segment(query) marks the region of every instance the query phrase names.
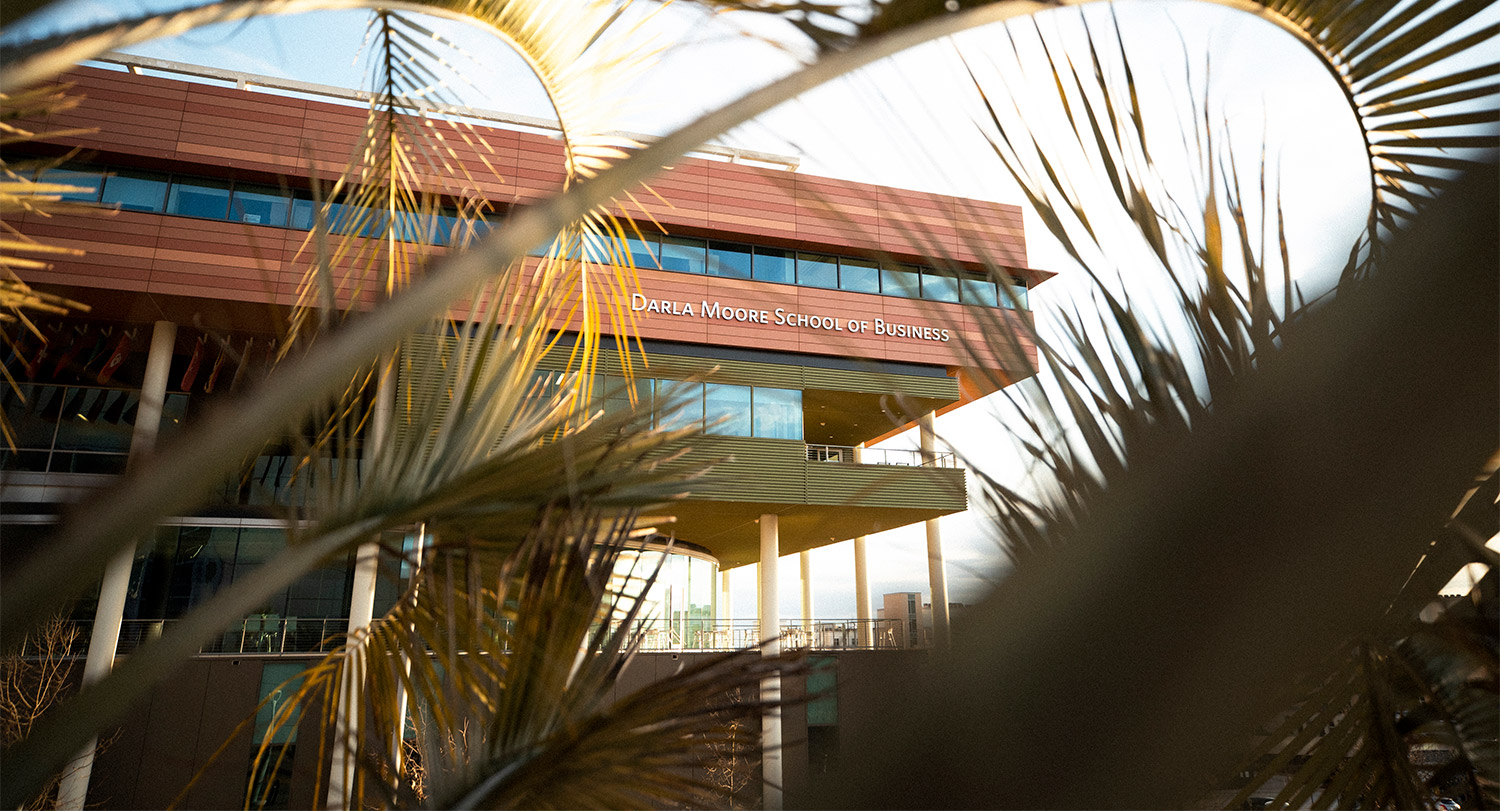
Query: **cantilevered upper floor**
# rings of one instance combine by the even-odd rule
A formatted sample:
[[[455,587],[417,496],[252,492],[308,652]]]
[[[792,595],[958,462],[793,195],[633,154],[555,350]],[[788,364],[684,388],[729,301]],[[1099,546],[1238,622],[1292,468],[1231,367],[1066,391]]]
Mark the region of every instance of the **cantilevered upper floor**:
[[[808,176],[785,168],[738,163],[746,154],[723,152],[684,160],[652,181],[647,213],[623,210],[641,225],[628,242],[640,285],[628,302],[648,354],[636,385],[666,386],[697,378],[709,427],[692,445],[719,463],[678,510],[677,531],[732,566],[755,559],[756,515],[781,515],[783,551],[791,552],[964,509],[964,474],[938,457],[864,451],[858,447],[910,424],[920,414],[945,410],[1033,372],[1028,290],[1051,274],[1028,267],[1018,207]],[[204,362],[203,335],[265,354],[312,258],[306,242],[320,195],[312,187],[342,170],[366,125],[365,103],[350,96],[313,98],[255,89],[261,78],[231,86],[88,66],[63,77],[83,99],[76,107],[22,126],[71,133],[21,147],[41,157],[68,156],[49,176],[82,189],[69,197],[90,206],[75,213],[19,216],[11,224],[42,242],[83,251],[22,275],[29,282],[92,306],[78,339],[109,350],[132,328],[163,318],[182,324],[171,381],[182,398],[201,397],[219,372],[186,373]],[[562,186],[563,148],[551,133],[490,125],[476,112],[472,138],[454,140],[453,150],[498,223],[513,208],[548,197]],[[54,432],[24,413],[38,445],[7,456],[6,468],[36,476],[73,472],[120,452],[68,446],[71,396],[84,405],[76,416],[109,415],[115,394],[99,393],[82,372],[69,379],[60,364],[16,358],[33,384],[57,389]],[[440,256],[456,239],[455,198],[438,175],[416,165],[417,182],[435,201],[431,216],[402,223],[401,239],[423,256]],[[334,206],[333,230],[363,228],[350,212]],[[21,482],[30,501],[46,484],[10,479],[12,496]],[[103,352],[90,349],[72,359],[85,366]],[[138,337],[122,351],[141,354],[146,343]],[[623,373],[605,356],[602,375]],[[57,364],[48,380],[32,372]],[[220,389],[240,382],[231,370]]]

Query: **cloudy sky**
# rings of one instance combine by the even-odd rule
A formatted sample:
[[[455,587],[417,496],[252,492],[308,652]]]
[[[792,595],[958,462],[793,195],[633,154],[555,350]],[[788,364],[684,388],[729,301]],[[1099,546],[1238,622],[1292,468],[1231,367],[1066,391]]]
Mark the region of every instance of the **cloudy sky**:
[[[1285,187],[1294,265],[1315,278],[1340,264],[1367,204],[1367,177],[1358,159],[1357,133],[1334,84],[1289,36],[1243,13],[1179,2],[1141,2],[1122,10],[1121,25],[1143,92],[1167,99],[1183,92],[1184,65],[1207,66],[1218,102],[1214,113],[1230,125],[1240,148],[1259,154],[1262,139]],[[980,29],[951,42],[926,45],[819,89],[727,135],[725,143],[802,157],[801,172],[1018,204],[1023,197],[974,124],[974,89],[954,55],[957,48],[972,60],[985,60],[1000,39],[996,29]],[[789,26],[754,15],[714,15],[680,4],[652,17],[650,30],[666,48],[659,64],[632,86],[621,129],[659,134],[794,68],[806,54]],[[367,15],[362,12],[323,12],[219,26],[130,48],[136,54],[353,88],[361,85],[366,71],[359,59]],[[474,85],[454,87],[460,99],[474,107],[550,118],[548,99],[523,63],[483,32],[460,24],[433,20],[433,27],[473,58]],[[942,519],[951,600],[970,603],[982,594],[985,582],[1002,574],[1000,544],[986,532],[984,518],[973,511]],[[969,457],[1004,479],[1024,486],[1024,472],[1009,445],[999,402],[982,401],[939,419],[939,431]],[[872,593],[928,590],[925,542],[921,524],[870,537]],[[1075,300],[1086,287],[1065,254],[1028,210],[1029,264],[1061,273],[1036,291],[1031,299],[1044,335],[1057,306]],[[815,614],[829,618],[854,616],[852,543],[839,543],[813,552]],[[59,19],[106,19],[161,3],[78,0]],[[796,557],[782,560],[782,615],[801,615]],[[732,574],[736,615],[751,616],[755,602],[753,571],[747,567]],[[1122,266],[1123,285],[1147,301],[1163,292],[1136,288]]]

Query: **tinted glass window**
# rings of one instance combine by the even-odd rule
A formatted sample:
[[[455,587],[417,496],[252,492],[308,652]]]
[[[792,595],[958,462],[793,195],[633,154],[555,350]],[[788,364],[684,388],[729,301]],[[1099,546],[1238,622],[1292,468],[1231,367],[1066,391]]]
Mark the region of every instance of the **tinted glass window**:
[[[1003,306],[1015,309],[1025,309],[1029,306],[1028,301],[1028,289],[1024,283],[1017,282],[1015,283],[1001,285],[1001,292],[1003,299]]]
[[[457,232],[459,220],[455,213],[443,213],[434,217],[431,238],[432,244],[444,246],[452,244]]]
[[[290,204],[289,196],[272,187],[260,187],[237,184],[233,191],[230,208],[230,217],[232,221],[256,224],[283,226],[287,223]]]
[[[790,284],[795,282],[795,265],[793,252],[770,248],[756,247],[754,251],[753,264],[753,278],[757,280]]]
[[[838,288],[838,279],[837,258],[832,256],[813,254],[797,253],[797,285],[834,289]]]
[[[658,383],[657,392],[657,402],[664,408],[658,418],[659,427],[668,429],[688,427],[701,424],[703,419],[703,384],[687,384],[670,380],[665,380]]]
[[[802,420],[801,391],[769,388],[755,387],[753,391],[754,419],[754,436],[761,437],[803,439]]]
[[[315,204],[313,200],[302,195],[305,193],[298,193],[292,202],[291,209],[290,227],[310,231],[315,220],[314,212]]]
[[[740,436],[751,436],[751,388],[747,386],[716,384],[706,384],[704,397],[705,407],[706,433],[719,435]]]
[[[647,409],[651,408],[653,379],[636,377],[630,384],[622,377],[611,376],[607,380],[604,408],[605,414],[626,413],[634,409]],[[631,402],[632,390],[636,398],[633,406]]]
[[[922,272],[922,285],[921,294],[922,298],[936,301],[951,302],[958,302],[960,298],[958,280],[951,276],[930,270]]]
[[[854,259],[842,259],[840,263],[840,274],[839,279],[840,289],[857,292],[872,293],[880,293],[880,271],[877,263],[871,261]]]
[[[661,253],[661,266],[665,270],[698,274],[706,273],[706,243],[702,240],[666,236],[662,238]]]
[[[643,234],[644,239],[633,236],[626,238],[627,249],[634,265],[638,268],[655,268],[659,267],[658,257],[660,256],[660,238],[654,234]]]
[[[351,204],[333,203],[327,216],[330,232],[339,234],[354,233],[363,236],[372,236],[383,232],[386,215],[386,211],[375,211]]]
[[[911,298],[917,298],[920,294],[920,277],[917,269],[907,266],[881,267],[882,289],[883,294]]]
[[[112,174],[105,179],[101,201],[106,204],[117,204],[121,209],[135,211],[162,212],[165,200],[167,184],[164,178],[142,173],[125,173]]]
[[[189,180],[177,180],[172,183],[166,211],[172,214],[226,220],[230,193],[228,183],[216,181],[191,179]]]
[[[78,191],[56,192],[62,200],[93,202],[98,202],[104,178],[101,172],[69,169],[55,169],[44,172],[38,179],[41,183],[58,184],[79,187]]]
[[[710,245],[708,267],[708,275],[744,279],[752,278],[752,250],[749,246],[715,242]]]
[[[962,299],[964,303],[994,307],[998,305],[998,297],[995,285],[992,281],[969,278],[963,278],[962,283]]]

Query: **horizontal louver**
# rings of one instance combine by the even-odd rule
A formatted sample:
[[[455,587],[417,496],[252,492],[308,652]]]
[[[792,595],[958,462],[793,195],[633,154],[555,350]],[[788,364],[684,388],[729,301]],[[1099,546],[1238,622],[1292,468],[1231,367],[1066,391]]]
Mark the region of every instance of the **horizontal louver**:
[[[711,381],[725,384],[752,385],[797,389],[899,394],[914,397],[955,400],[960,396],[957,379],[865,371],[831,369],[819,367],[657,354],[647,354],[648,366],[634,365],[634,374],[643,377],[682,379],[715,370]],[[611,349],[601,353],[596,371],[603,374],[619,375],[623,373],[618,354]],[[567,369],[569,348],[557,347],[543,361],[539,367],[551,371],[561,371]]]

